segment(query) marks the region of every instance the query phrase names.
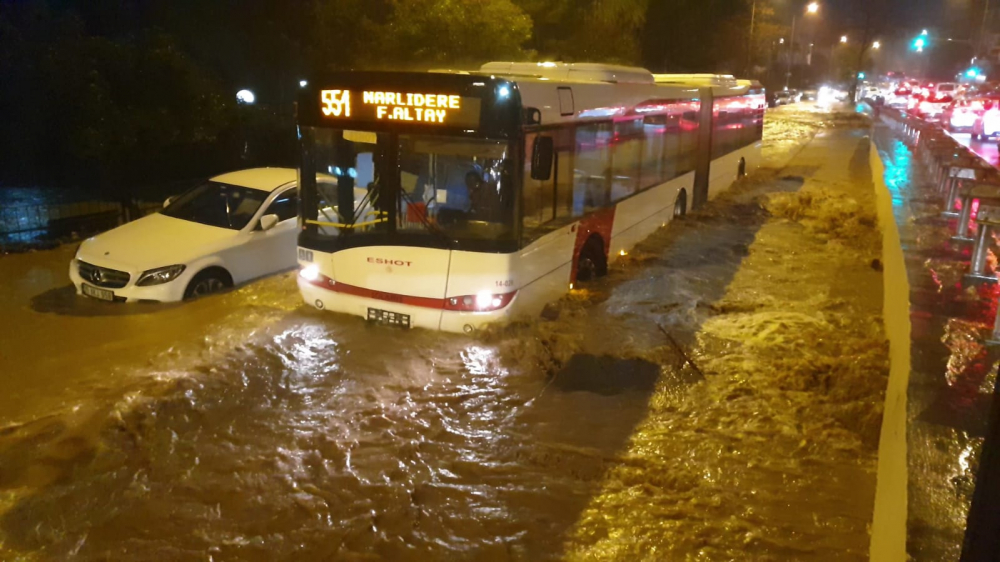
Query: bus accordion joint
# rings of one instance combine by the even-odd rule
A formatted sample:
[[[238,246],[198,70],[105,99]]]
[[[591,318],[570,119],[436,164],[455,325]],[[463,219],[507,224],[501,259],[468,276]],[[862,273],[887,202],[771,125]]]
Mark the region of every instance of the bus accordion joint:
[[[308,219],[304,221],[307,224],[311,224],[321,226],[332,227],[346,229],[350,229],[387,222],[389,220],[383,216],[374,220],[357,223],[339,223],[323,221],[313,220]]]

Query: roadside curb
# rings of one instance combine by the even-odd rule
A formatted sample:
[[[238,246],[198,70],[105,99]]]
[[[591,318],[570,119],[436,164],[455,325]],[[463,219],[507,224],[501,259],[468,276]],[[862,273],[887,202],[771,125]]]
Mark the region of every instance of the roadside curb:
[[[875,504],[871,532],[869,559],[876,562],[894,562],[907,560],[908,467],[907,444],[907,395],[911,366],[910,289],[899,232],[894,216],[892,195],[885,181],[885,167],[872,138],[869,158],[876,198],[877,214],[882,235],[883,289],[883,320],[885,332],[889,340],[890,371],[886,391],[878,451]]]

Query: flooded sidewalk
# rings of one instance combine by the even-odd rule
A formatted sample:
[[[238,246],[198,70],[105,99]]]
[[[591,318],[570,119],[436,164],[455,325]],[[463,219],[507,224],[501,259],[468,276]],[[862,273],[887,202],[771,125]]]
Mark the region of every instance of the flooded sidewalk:
[[[567,546],[570,559],[632,560],[650,557],[666,560],[867,560],[868,532],[874,494],[874,463],[887,370],[887,348],[880,321],[882,293],[880,250],[868,156],[867,130],[844,128],[822,132],[782,169],[767,171],[742,183],[689,222],[664,255],[652,247],[638,251],[636,260],[667,261],[670,270],[635,283],[650,283],[653,306],[685,308],[687,323],[668,315],[659,322],[670,333],[693,327],[690,355],[694,361],[680,369],[695,370],[702,382],[682,394],[662,383],[650,398],[649,408],[572,531]],[[679,273],[728,253],[741,256],[730,282],[717,294],[678,291],[699,278]],[[729,245],[706,247],[692,241],[720,228],[740,234],[725,237]]]
[[[850,113],[787,110],[770,113],[764,140],[768,166],[704,208],[663,228],[613,266],[608,276],[552,305],[543,318],[484,333],[477,339],[420,330],[400,331],[301,306],[289,274],[180,307],[133,310],[120,316],[82,306],[65,292],[60,276],[73,252],[15,256],[1,265],[15,290],[0,300],[26,329],[4,332],[0,374],[19,394],[0,399],[0,558],[20,560],[721,560],[858,560],[866,558],[881,402],[888,350],[881,328],[880,242],[874,213],[866,121]],[[55,343],[74,352],[75,358],[48,350]]]

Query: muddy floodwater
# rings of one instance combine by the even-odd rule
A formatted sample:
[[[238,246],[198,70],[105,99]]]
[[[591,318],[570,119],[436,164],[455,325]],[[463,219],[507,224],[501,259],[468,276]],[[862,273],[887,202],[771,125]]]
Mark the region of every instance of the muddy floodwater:
[[[609,276],[556,302],[543,318],[472,337],[386,328],[302,306],[290,272],[184,306],[111,306],[74,297],[65,273],[74,248],[0,257],[0,385],[0,560],[866,560],[874,487],[874,457],[888,357],[881,325],[880,243],[874,219],[865,121],[853,114],[794,107],[769,113],[765,151],[769,166],[705,208],[665,227],[614,265]]]

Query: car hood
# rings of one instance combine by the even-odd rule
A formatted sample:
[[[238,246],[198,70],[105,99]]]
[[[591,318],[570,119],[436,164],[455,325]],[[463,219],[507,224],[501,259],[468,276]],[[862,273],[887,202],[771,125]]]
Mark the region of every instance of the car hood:
[[[78,255],[80,259],[111,267],[141,270],[188,262],[197,257],[216,251],[219,247],[231,244],[240,232],[166,216],[159,213],[155,213],[88,239],[82,243]]]

